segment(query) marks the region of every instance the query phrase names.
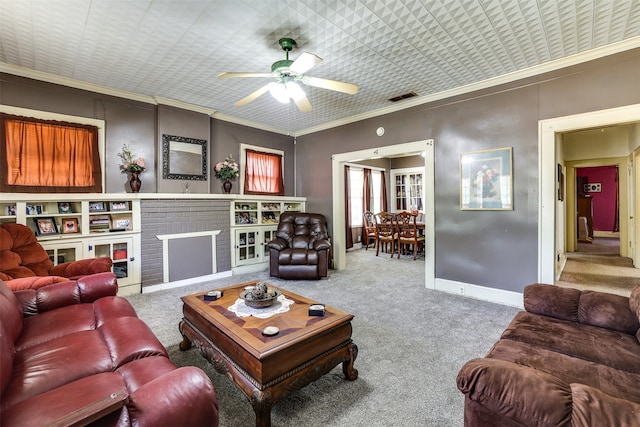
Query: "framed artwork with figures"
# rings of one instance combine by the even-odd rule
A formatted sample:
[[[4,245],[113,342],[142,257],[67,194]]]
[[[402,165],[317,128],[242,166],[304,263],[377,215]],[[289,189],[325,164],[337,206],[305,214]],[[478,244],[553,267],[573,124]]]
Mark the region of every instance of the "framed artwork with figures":
[[[460,210],[513,210],[512,167],[512,147],[464,153],[460,155]]]

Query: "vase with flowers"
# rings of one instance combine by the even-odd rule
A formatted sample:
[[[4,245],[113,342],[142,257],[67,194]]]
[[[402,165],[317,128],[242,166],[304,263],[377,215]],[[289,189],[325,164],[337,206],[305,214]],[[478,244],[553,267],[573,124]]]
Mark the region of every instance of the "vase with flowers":
[[[121,151],[117,155],[121,160],[120,168],[122,173],[130,174],[130,180],[129,182],[132,192],[136,193],[140,191],[141,183],[139,176],[140,173],[146,170],[146,164],[144,158],[135,156],[131,150],[128,144],[124,144]]]
[[[232,186],[231,180],[234,180],[238,176],[239,172],[239,168],[237,163],[232,157],[231,155],[223,161],[216,164],[214,168],[216,178],[220,179],[223,183],[223,189],[226,194],[230,193]]]

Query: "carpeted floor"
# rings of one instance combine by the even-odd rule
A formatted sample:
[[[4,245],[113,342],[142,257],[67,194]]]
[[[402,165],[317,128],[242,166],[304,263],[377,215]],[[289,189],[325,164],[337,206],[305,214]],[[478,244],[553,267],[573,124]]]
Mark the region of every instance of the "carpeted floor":
[[[557,285],[567,287],[572,287],[584,290],[594,290],[612,293],[628,297],[635,285],[640,283],[640,269],[633,268],[632,259],[619,256],[619,240],[616,238],[596,237],[591,244],[587,243],[579,243],[577,252],[567,253],[567,261]]]
[[[519,309],[455,295],[424,289],[424,263],[407,257],[390,259],[386,256],[376,257],[373,251],[358,250],[347,254],[347,270],[331,271],[328,279],[317,281],[285,281],[269,278],[267,273],[240,275],[196,285],[128,297],[142,319],[146,321],[167,348],[172,359],[179,366],[194,365],[204,369],[212,379],[218,393],[221,427],[247,427],[255,424],[254,413],[248,400],[222,375],[216,373],[194,348],[182,353],[177,346],[181,339],[177,326],[181,316],[180,296],[261,278],[275,285],[354,314],[353,339],[360,349],[355,365],[359,372],[359,378],[352,382],[344,379],[340,366],[310,385],[277,402],[272,411],[272,426],[403,426],[414,425],[443,427],[463,425],[463,396],[456,388],[456,376],[461,366],[471,358],[484,356]]]

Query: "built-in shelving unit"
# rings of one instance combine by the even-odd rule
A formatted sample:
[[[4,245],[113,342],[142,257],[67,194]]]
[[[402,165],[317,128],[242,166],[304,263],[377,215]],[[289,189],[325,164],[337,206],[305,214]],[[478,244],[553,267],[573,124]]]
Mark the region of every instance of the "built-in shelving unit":
[[[278,198],[276,199],[235,199],[231,205],[231,234],[232,256],[232,271],[239,272],[257,271],[267,267],[269,260],[269,252],[266,244],[274,238],[281,213],[288,211],[305,211],[305,198]]]
[[[140,200],[129,195],[125,194],[18,194],[13,194],[0,203],[0,223],[13,222],[28,226],[37,236],[39,241],[48,253],[54,264],[88,258],[107,256],[113,260],[113,270],[118,278],[119,294],[123,295],[139,293],[141,288],[140,267]]]

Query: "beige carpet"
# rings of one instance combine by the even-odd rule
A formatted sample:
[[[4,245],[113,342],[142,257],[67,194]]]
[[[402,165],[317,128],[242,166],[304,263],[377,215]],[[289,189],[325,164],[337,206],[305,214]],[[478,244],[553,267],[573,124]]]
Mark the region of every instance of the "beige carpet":
[[[619,239],[596,237],[591,244],[580,243],[577,252],[567,253],[567,261],[559,281],[555,282],[557,286],[571,287],[586,290],[594,290],[612,293],[625,296],[629,296],[634,286],[640,283],[640,269],[634,268],[631,259],[619,256]]]

